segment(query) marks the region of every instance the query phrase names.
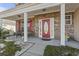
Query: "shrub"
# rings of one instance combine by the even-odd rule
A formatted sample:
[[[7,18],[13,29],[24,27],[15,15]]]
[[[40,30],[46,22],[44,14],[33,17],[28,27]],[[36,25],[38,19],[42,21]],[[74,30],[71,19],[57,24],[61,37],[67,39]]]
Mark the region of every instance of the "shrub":
[[[0,39],[5,39],[7,34],[9,34],[9,30],[3,29],[5,28],[0,28]]]
[[[11,56],[15,55],[16,50],[17,51],[20,51],[21,49],[21,47],[17,45],[16,46],[12,40],[12,42],[10,41],[11,42],[7,42],[3,43],[7,46],[4,48],[3,55],[7,56]]]
[[[77,41],[73,39],[75,38],[72,36],[71,35],[68,39],[68,41],[70,40]]]
[[[66,46],[55,46],[47,45],[44,51],[44,56],[74,56],[78,55],[79,51],[79,49],[74,48]]]
[[[65,37],[67,41],[74,40],[74,37],[68,34],[66,34]]]

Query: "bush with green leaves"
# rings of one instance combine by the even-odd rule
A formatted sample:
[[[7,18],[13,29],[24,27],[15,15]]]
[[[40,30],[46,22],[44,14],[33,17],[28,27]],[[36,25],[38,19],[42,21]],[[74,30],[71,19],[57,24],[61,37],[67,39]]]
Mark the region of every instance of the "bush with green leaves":
[[[21,47],[18,45],[14,44],[14,42],[12,41],[8,42],[4,42],[4,43],[6,46],[4,48],[3,55],[7,56],[11,56],[15,55],[16,52],[21,50]]]
[[[0,28],[0,39],[5,39],[7,35],[8,33],[9,35],[9,30],[3,29],[5,28]]]
[[[79,53],[79,49],[74,48],[66,46],[55,46],[47,45],[44,51],[44,56],[77,56]]]

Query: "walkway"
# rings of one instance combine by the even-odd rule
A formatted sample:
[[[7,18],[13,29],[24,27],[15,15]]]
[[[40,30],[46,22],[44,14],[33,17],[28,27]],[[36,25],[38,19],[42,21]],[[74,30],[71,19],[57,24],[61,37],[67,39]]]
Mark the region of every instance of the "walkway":
[[[32,42],[36,44],[34,45],[27,51],[23,54],[21,55],[24,56],[42,56],[44,52],[44,50],[47,45],[52,45],[57,46],[61,45],[59,44],[59,40],[51,39],[53,40],[47,41],[41,40],[40,38],[30,37],[28,40],[28,42]]]

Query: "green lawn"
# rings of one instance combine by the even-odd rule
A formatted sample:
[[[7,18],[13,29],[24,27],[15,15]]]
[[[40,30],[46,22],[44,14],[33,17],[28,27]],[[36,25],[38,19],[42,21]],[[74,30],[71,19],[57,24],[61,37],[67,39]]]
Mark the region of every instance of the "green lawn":
[[[44,51],[44,56],[75,56],[79,55],[79,49],[74,48],[66,46],[55,46],[47,45]]]

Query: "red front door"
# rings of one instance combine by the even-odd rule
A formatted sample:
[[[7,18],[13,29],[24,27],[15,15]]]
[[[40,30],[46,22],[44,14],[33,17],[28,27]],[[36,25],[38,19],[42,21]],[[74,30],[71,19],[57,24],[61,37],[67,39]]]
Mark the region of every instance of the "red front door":
[[[44,19],[46,20],[42,20],[42,38],[45,39],[49,39],[50,37],[50,19]]]

